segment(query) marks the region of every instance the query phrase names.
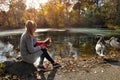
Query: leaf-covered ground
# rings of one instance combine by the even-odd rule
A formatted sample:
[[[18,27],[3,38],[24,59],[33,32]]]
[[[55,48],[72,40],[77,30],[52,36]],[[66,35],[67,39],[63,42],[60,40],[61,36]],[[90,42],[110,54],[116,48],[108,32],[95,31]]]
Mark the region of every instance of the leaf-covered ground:
[[[58,58],[54,59],[62,65],[62,67],[58,69],[50,69],[52,70],[45,73],[44,74],[40,73],[36,75],[36,73],[32,75],[23,76],[19,76],[12,74],[13,75],[9,74],[6,73],[2,75],[1,76],[0,80],[37,80],[38,77],[38,80],[120,80],[120,75],[119,77],[120,71],[120,57],[119,53],[117,54],[106,55],[108,56],[104,58],[98,57],[93,57],[88,59],[86,58],[80,58],[76,60],[75,60],[71,58],[67,58],[69,57],[65,58],[57,57]],[[51,64],[50,64],[47,62],[45,62],[45,66],[49,67],[47,68],[52,68]]]

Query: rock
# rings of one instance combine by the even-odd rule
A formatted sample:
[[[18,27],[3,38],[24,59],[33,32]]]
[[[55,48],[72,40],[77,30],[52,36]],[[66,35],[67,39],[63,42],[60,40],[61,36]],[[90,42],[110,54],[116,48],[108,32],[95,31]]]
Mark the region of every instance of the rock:
[[[17,61],[19,62],[13,61],[6,61],[2,64],[5,64],[5,72],[9,73],[8,74],[20,76],[29,76],[34,74],[36,70],[36,68],[31,64],[27,63],[23,61]]]

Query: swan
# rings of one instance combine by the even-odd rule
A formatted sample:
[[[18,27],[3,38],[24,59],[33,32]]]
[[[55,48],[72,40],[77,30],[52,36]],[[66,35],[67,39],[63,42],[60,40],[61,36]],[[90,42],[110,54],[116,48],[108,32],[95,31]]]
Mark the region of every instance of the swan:
[[[95,48],[96,52],[99,56],[105,56],[106,46],[105,48],[105,43],[103,37],[104,36],[98,36],[100,37],[96,44]]]
[[[109,43],[112,47],[117,49],[120,48],[120,42],[117,41],[118,39],[119,38],[111,37],[109,41]]]

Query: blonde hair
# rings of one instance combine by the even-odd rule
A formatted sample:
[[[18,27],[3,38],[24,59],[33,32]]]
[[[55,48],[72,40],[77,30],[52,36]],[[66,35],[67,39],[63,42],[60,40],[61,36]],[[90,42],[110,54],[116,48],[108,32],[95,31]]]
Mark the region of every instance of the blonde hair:
[[[37,27],[37,25],[34,21],[30,20],[27,20],[25,26],[27,33],[31,35],[34,35],[32,31],[33,28],[36,27]]]

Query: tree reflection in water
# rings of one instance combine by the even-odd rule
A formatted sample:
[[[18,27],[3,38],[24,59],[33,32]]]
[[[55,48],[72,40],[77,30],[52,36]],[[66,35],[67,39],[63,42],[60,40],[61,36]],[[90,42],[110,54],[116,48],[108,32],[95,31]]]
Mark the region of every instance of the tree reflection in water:
[[[81,31],[83,32],[77,32],[61,31],[47,31],[45,32],[37,32],[37,36],[35,37],[38,37],[39,40],[43,40],[47,37],[51,37],[52,39],[52,44],[49,48],[48,46],[48,49],[51,54],[49,54],[53,57],[57,56],[58,55],[62,57],[71,57],[76,59],[77,58],[82,57],[86,57],[88,58],[96,55],[95,48],[95,44],[97,41],[96,37],[95,36],[96,32],[95,34],[88,33]],[[13,46],[14,44],[14,50],[15,54],[17,54],[18,56],[18,54],[20,50],[19,51],[19,46],[20,38],[21,34],[15,34],[17,35],[13,34],[15,35],[11,35],[11,37],[5,36],[1,36],[0,39],[1,41],[5,41],[6,37],[11,39],[8,39],[8,40]],[[107,54],[109,54],[110,50],[111,49],[107,48]],[[105,39],[107,39],[111,37],[112,36],[105,36]],[[71,48],[69,44],[68,46],[69,41],[72,45],[72,46]],[[112,48],[111,50],[113,50]]]

